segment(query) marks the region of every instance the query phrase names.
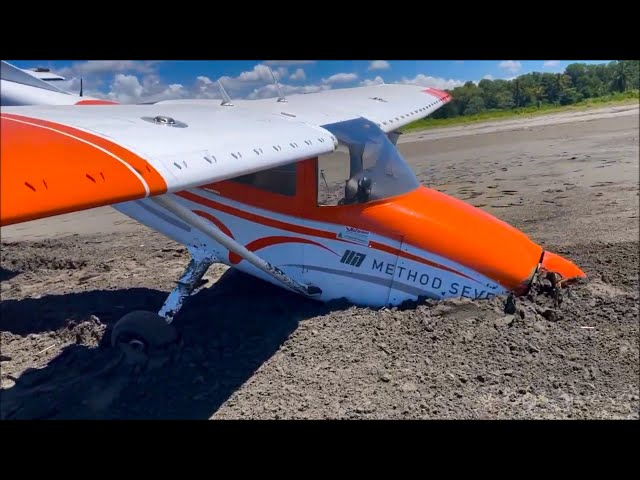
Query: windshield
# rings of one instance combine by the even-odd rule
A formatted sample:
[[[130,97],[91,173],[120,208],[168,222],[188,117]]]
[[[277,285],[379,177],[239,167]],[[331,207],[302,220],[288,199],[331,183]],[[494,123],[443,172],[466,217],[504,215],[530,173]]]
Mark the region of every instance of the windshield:
[[[365,119],[362,118],[323,126],[337,137],[339,141],[348,147],[350,160],[348,178],[344,178],[344,196],[338,204],[365,203],[403,194],[418,188],[420,184],[412,170],[387,136],[376,124]]]

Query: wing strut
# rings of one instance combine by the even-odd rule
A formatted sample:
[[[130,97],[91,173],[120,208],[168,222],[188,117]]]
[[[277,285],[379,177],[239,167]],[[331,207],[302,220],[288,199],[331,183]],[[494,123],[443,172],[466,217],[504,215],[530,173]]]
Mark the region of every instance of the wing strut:
[[[268,274],[290,289],[305,296],[313,296],[323,293],[319,288],[311,285],[303,285],[292,279],[279,269],[247,249],[213,225],[200,217],[176,201],[170,193],[165,195],[148,198],[153,202],[175,214],[179,218],[191,226],[198,229],[229,250],[240,256],[259,269]]]

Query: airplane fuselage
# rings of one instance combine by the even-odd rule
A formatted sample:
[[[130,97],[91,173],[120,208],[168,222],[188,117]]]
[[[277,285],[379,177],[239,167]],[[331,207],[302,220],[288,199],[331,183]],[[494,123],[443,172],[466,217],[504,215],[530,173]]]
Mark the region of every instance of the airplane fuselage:
[[[296,187],[286,195],[271,192],[250,183],[226,181],[177,193],[176,200],[236,241],[300,283],[318,286],[322,292],[317,298],[322,301],[344,298],[355,304],[377,307],[395,305],[422,297],[437,299],[460,297],[475,299],[488,299],[509,291],[525,291],[542,260],[544,250],[516,229],[475,207],[431,189],[421,186],[407,193],[376,202],[361,204],[327,206],[316,203],[317,162],[315,158],[296,163]],[[121,212],[187,246],[195,258],[207,257],[280,286],[277,280],[165,210],[161,210],[149,199],[114,205]]]

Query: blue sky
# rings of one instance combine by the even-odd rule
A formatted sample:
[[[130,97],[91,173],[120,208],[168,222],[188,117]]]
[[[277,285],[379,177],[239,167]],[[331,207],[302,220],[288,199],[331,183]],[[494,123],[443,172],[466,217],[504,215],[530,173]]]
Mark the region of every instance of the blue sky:
[[[452,88],[467,81],[478,81],[483,78],[506,79],[532,71],[559,72],[576,60],[534,60],[406,61],[360,61],[228,61],[147,61],[135,60],[85,61],[8,61],[21,68],[44,66],[67,78],[60,86],[70,91],[78,92],[81,76],[84,82],[85,94],[127,103],[175,98],[221,98],[215,81],[220,79],[231,98],[264,98],[276,95],[276,89],[271,83],[269,68],[273,70],[286,94],[301,93],[379,83],[410,83],[439,88]],[[609,60],[591,60],[583,63],[605,63]]]

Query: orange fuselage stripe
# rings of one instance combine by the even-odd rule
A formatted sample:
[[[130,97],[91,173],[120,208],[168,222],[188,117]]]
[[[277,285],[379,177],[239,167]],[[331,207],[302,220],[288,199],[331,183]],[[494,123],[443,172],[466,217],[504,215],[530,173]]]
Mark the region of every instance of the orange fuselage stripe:
[[[543,249],[517,229],[476,207],[432,189],[420,187],[412,192],[386,200],[368,204],[337,207],[297,207],[297,211],[292,210],[290,214],[317,221],[363,229],[453,261],[483,275],[510,290],[518,289],[529,281],[539,262]],[[259,216],[218,203],[189,192],[180,192],[181,196],[195,202],[251,221],[297,233],[336,240],[335,233],[291,224]],[[467,278],[472,278],[453,268],[431,261],[402,249],[372,241],[370,247],[457,274]],[[247,203],[254,203],[247,196]],[[230,197],[241,201],[235,195]],[[275,212],[283,210],[272,208]]]
[[[176,195],[191,201],[211,208],[229,214],[260,224],[305,235],[313,236],[330,239],[336,239],[335,233],[325,231],[317,229],[296,225],[270,218],[258,215],[245,211],[217,202],[205,198],[188,191],[176,192]]]
[[[223,223],[216,217],[206,212],[199,210],[194,210],[193,212],[202,217],[205,218],[216,225],[221,231],[234,240],[235,238],[233,234],[224,223]]]
[[[249,221],[272,227],[305,235],[329,239],[349,243],[350,242],[337,238],[335,233],[293,224],[258,215],[229,206],[200,196],[188,191],[177,192],[178,196],[199,204],[204,205],[216,210],[245,219]],[[436,268],[447,271],[471,280],[475,280],[467,275],[454,269],[379,242],[371,241],[369,247],[424,264]]]
[[[312,245],[319,247],[338,255],[327,247],[315,241],[299,237],[276,236],[259,238],[247,244],[245,248],[252,252],[255,252],[259,250],[270,246],[288,243],[296,243]],[[229,261],[234,264],[239,264],[243,258],[233,252],[229,252]]]

